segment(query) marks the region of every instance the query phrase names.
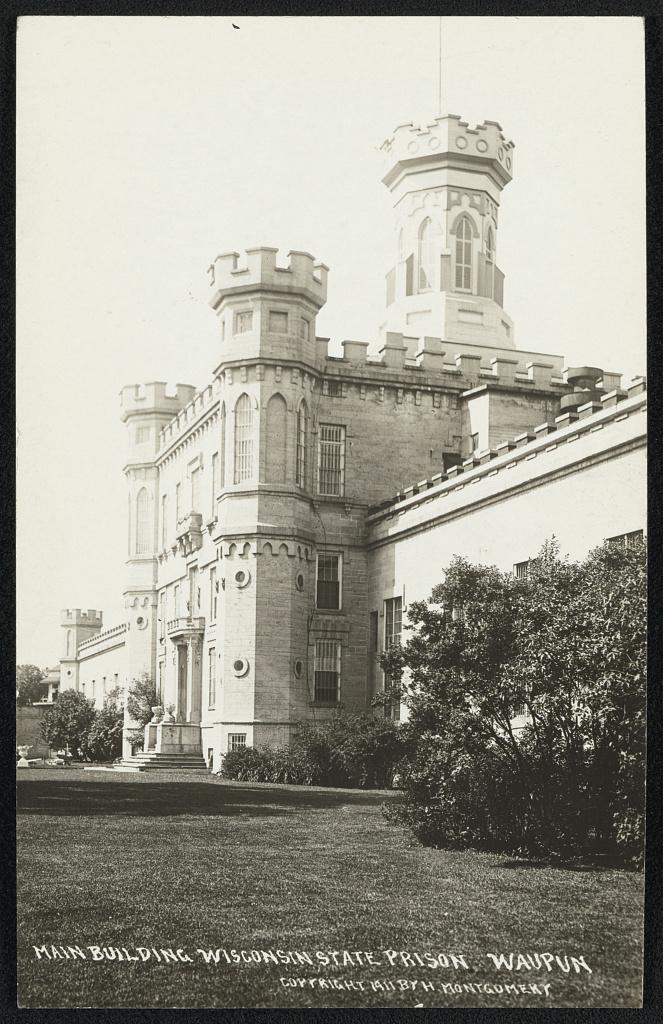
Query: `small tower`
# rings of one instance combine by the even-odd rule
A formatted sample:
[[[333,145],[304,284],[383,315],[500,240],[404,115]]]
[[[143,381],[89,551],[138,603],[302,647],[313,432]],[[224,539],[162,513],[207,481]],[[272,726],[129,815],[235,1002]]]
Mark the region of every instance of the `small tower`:
[[[78,689],[78,663],[77,654],[79,645],[99,633],[102,627],[103,621],[102,612],[91,609],[86,610],[76,609],[64,609],[61,613],[61,625],[63,629],[63,641],[62,656],[60,660],[60,690]]]
[[[146,672],[154,679],[156,644],[156,598],[158,534],[161,512],[175,516],[175,509],[161,509],[156,462],[160,446],[160,431],[194,396],[196,389],[190,385],[178,384],[169,395],[165,382],[154,382],[146,384],[125,386],[121,391],[122,421],[127,425],[128,443],[128,457],[124,469],[128,487],[128,542],[126,587],[124,593],[127,616],[127,662],[129,681]]]
[[[475,347],[478,355],[482,346],[514,348],[513,323],[503,308],[503,274],[496,263],[500,192],[512,179],[514,143],[506,140],[498,123],[489,120],[473,129],[456,115],[447,115],[420,129],[410,124],[399,126],[381,147],[387,172],[382,180],[392,193],[395,218],[396,263],[387,276],[387,314],[383,330],[411,335],[441,337],[443,341]]]
[[[210,302],[220,321],[223,361],[270,358],[316,364],[316,315],[326,300],[328,268],[306,252],[292,251],[288,253],[288,265],[282,268],[276,265],[277,248],[262,247],[246,250],[246,266],[238,266],[239,253],[231,252],[217,256],[208,271],[212,290]]]

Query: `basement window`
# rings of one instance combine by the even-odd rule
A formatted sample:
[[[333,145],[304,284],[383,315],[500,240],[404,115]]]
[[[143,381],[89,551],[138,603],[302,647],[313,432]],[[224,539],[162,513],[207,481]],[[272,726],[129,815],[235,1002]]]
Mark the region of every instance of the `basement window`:
[[[246,748],[246,733],[232,733],[228,735],[228,751],[232,752]]]

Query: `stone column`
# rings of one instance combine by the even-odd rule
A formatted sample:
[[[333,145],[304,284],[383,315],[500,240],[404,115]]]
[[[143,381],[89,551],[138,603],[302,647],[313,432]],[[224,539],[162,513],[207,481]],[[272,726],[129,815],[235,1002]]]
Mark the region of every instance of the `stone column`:
[[[188,641],[187,676],[187,723],[200,724],[201,718],[202,692],[202,643],[199,637],[190,637]]]
[[[189,685],[189,669],[186,644],[177,644],[176,673],[175,710],[175,721],[180,724],[186,722],[187,708],[187,693]]]

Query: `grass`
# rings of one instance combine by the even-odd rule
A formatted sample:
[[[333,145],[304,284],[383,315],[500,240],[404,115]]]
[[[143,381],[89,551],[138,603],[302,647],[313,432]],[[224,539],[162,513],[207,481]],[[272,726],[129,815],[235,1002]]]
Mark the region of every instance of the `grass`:
[[[19,1004],[24,1007],[197,1007],[486,1006],[637,1006],[640,1002],[642,876],[621,871],[571,870],[525,864],[492,854],[425,850],[383,819],[379,805],[394,794],[221,782],[213,776],[128,775],[48,769],[22,773],[18,779],[18,900]],[[260,963],[205,964],[197,949],[308,951],[370,951],[379,964],[354,967]],[[584,956],[593,973],[537,970],[497,971],[486,956],[490,951]],[[89,945],[124,948],[135,957],[137,947],[182,949],[192,960],[178,963],[90,960]],[[464,955],[469,968],[389,965],[384,950]],[[550,984],[549,996],[530,992],[443,991],[446,985]],[[364,990],[284,986],[279,979],[317,979],[362,982]],[[33,946],[81,946],[87,959],[37,959]],[[419,981],[414,991],[372,989],[370,982]],[[433,983],[435,990],[422,990],[421,982]]]

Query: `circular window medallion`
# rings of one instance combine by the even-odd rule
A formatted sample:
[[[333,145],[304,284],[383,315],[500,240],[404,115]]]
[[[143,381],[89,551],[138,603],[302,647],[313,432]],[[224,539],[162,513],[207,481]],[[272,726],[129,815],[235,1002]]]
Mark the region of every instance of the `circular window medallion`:
[[[236,571],[234,575],[234,580],[237,587],[240,588],[246,587],[250,581],[250,575],[249,570],[241,569]]]
[[[298,591],[303,591],[304,587],[305,579],[304,581],[304,576],[301,572],[296,575],[296,587]]]
[[[145,629],[147,625],[147,620],[144,616],[140,615],[136,619],[136,624],[139,629]]]
[[[72,673],[71,670],[67,670],[67,673],[66,673],[68,677],[71,676]]]
[[[457,148],[462,149],[460,150],[467,148],[467,139],[463,136],[459,136],[456,140],[456,144]]]
[[[430,150],[436,150],[440,145],[440,138],[434,136],[429,139],[428,146]]]
[[[303,663],[301,659],[297,659],[294,663],[294,673],[296,678],[301,678],[303,671]]]
[[[488,145],[485,140],[479,139],[476,143],[476,147],[479,152],[486,152],[488,148]]]
[[[249,668],[249,664],[247,660],[242,658],[234,659],[233,665],[233,669],[234,673],[237,677],[245,676],[248,672]]]

